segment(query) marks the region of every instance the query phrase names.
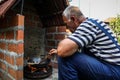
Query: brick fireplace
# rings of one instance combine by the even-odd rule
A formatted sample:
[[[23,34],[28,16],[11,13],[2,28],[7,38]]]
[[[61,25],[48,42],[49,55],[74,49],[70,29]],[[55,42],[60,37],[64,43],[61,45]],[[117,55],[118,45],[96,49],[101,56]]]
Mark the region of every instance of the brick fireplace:
[[[44,20],[42,21],[39,14],[37,13],[36,8],[35,8],[28,3],[24,8],[23,15],[19,14],[19,6],[13,9],[14,10],[9,10],[5,15],[4,17],[0,17],[0,80],[24,80],[23,71],[24,63],[26,58],[29,57],[39,57],[42,55],[46,55],[49,51],[50,49],[58,47],[57,46],[58,42],[65,38],[66,32],[66,26],[62,24],[63,25],[57,24],[59,25],[50,25],[49,27],[46,25],[44,25],[43,21],[46,21]],[[62,16],[57,17],[60,18],[60,17]],[[55,22],[53,21],[52,21],[53,23]]]
[[[3,20],[2,18],[2,20],[0,24],[1,24],[0,27],[0,79],[3,80],[22,80],[23,76],[23,70],[22,66],[23,68],[24,54],[24,16],[20,15],[17,15],[13,17],[12,15],[12,17],[8,19],[8,18]]]

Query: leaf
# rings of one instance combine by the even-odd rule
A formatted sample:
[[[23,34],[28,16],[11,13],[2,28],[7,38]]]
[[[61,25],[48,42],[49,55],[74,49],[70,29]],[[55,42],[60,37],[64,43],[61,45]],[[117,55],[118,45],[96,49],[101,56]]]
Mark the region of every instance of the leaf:
[[[112,30],[113,30],[117,37],[119,44],[120,42],[120,15],[117,15],[117,17],[112,19],[110,22],[110,26]]]

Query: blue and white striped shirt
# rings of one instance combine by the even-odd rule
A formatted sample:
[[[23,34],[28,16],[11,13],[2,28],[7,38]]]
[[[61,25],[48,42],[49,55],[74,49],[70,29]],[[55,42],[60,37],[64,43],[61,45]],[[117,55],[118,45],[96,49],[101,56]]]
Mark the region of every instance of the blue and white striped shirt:
[[[86,47],[89,51],[90,53],[94,53],[91,55],[94,55],[100,59],[101,59],[108,62],[113,64],[120,65],[120,51],[109,37],[101,30],[93,23],[87,19],[87,20],[80,24],[80,25],[72,35],[68,36],[68,38],[74,41],[79,45],[80,49],[83,49],[81,48]],[[96,19],[97,22],[102,26],[114,37],[115,41],[117,41],[117,38],[116,40],[115,36],[112,31],[109,27],[109,26],[105,24],[105,23]]]

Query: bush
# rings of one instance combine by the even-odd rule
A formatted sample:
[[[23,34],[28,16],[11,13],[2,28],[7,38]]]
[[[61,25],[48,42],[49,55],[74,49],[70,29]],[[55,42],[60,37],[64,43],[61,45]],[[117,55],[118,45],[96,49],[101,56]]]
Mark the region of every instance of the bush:
[[[119,43],[120,43],[120,15],[117,15],[117,17],[112,19],[110,22],[111,29],[113,30],[117,38]]]

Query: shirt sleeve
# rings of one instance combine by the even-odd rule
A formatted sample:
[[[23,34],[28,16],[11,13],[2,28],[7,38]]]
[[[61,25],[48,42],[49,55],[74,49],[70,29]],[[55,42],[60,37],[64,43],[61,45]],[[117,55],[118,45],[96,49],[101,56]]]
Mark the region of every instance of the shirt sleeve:
[[[92,22],[87,21],[85,22],[84,22],[81,24],[80,25],[72,35],[71,35],[67,37],[77,43],[77,45],[81,48],[86,46],[92,43],[96,38],[97,31],[96,26],[91,23]]]

